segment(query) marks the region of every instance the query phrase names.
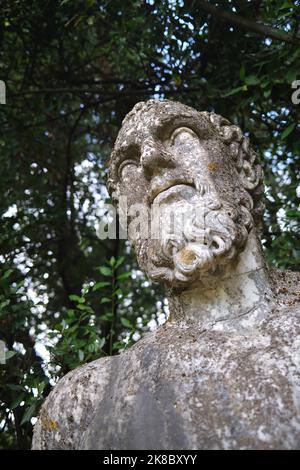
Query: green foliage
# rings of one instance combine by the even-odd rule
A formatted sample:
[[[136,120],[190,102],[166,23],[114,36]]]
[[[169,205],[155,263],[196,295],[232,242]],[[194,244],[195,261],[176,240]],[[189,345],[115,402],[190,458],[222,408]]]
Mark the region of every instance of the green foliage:
[[[137,101],[154,97],[175,99],[201,110],[212,110],[225,116],[245,130],[261,157],[266,176],[267,208],[263,237],[265,250],[271,263],[279,267],[300,270],[299,168],[300,106],[291,102],[293,80],[299,79],[300,46],[238,27],[206,12],[197,1],[94,0],[84,1],[56,0],[49,2],[19,0],[15,2],[2,1],[0,24],[0,78],[7,84],[7,105],[0,105],[1,225],[0,337],[7,345],[7,363],[0,366],[0,448],[29,448],[33,423],[41,404],[58,378],[74,367],[129,346],[149,329],[150,323],[159,321],[166,311],[161,290],[147,281],[137,268],[133,254],[123,240],[98,240],[95,231],[102,205],[108,199],[105,188],[107,159],[123,118]],[[230,13],[237,14],[253,23],[262,23],[296,37],[299,23],[299,1],[222,1],[210,3]]]
[[[0,406],[1,428],[6,427],[3,446],[26,448],[30,445],[31,437],[31,418],[35,416],[44,398],[44,394],[49,388],[49,380],[43,369],[41,359],[35,352],[33,339],[29,333],[29,329],[33,322],[31,318],[31,311],[34,305],[27,297],[24,281],[16,271],[2,265],[0,277],[0,339],[6,344],[5,364],[0,364]]]
[[[123,349],[132,343],[132,336],[138,328],[128,318],[120,317],[118,313],[126,297],[123,290],[124,286],[120,287],[120,281],[130,278],[130,271],[120,271],[125,257],[116,258],[112,257],[104,266],[99,267],[99,272],[107,281],[90,282],[83,287],[80,296],[74,294],[69,296],[70,300],[74,302],[74,308],[67,309],[61,321],[54,325],[54,330],[49,333],[49,338],[59,340],[49,348],[51,355],[50,365],[59,366],[58,376],[64,375],[68,371],[80,365],[108,354],[111,355]],[[100,315],[90,306],[96,303],[104,304],[104,312]],[[123,341],[119,335],[121,330],[124,337]],[[107,350],[103,349],[106,344],[108,344]]]

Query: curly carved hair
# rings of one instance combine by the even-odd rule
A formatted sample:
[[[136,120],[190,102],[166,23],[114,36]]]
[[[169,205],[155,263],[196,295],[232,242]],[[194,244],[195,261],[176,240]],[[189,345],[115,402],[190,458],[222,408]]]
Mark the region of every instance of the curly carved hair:
[[[207,113],[210,120],[217,130],[222,141],[229,146],[231,155],[235,163],[236,168],[239,174],[243,187],[251,197],[253,202],[252,215],[254,219],[257,223],[260,223],[264,212],[265,206],[263,201],[264,185],[264,177],[262,168],[257,155],[250,144],[249,138],[244,136],[240,128],[221,116],[214,113]]]

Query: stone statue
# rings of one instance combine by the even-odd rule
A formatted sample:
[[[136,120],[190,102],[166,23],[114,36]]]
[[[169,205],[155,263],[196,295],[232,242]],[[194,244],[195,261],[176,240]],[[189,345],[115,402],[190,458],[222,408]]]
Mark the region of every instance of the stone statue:
[[[178,233],[163,231],[159,237],[131,237],[141,267],[151,279],[165,283],[171,316],[166,323],[120,355],[101,359],[72,371],[62,378],[44,403],[35,429],[33,449],[300,449],[300,273],[275,271],[267,266],[260,246],[259,233],[263,211],[263,174],[256,155],[239,128],[215,113],[199,112],[178,102],[150,100],[136,105],[123,121],[109,164],[109,188],[115,199],[126,196],[128,207],[140,202],[147,208],[156,203],[163,208],[156,224],[164,225],[170,214],[193,214],[182,223],[176,219],[176,227],[181,227]]]

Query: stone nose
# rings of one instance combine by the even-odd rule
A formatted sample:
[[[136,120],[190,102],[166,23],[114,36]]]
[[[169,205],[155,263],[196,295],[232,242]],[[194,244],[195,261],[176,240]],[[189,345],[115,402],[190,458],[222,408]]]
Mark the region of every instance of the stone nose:
[[[147,179],[151,179],[155,175],[161,172],[162,169],[171,168],[175,168],[176,166],[175,160],[172,154],[166,151],[162,144],[151,139],[146,139],[142,146],[140,163],[141,161],[141,166]]]

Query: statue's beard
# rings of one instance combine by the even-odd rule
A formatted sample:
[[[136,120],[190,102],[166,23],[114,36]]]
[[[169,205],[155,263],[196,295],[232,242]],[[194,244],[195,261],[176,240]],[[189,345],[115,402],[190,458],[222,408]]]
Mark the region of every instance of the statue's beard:
[[[249,231],[252,226],[252,218],[250,210],[242,205],[238,204],[234,206],[219,202],[214,194],[208,191],[203,197],[196,191],[192,198],[186,198],[175,197],[173,201],[166,201],[160,205],[161,210],[159,219],[160,223],[160,230],[158,239],[152,240],[139,244],[138,257],[143,260],[147,259],[147,266],[144,266],[153,280],[162,282],[173,287],[185,287],[198,280],[204,281],[217,271],[221,271],[223,267],[229,264],[245,246]]]

